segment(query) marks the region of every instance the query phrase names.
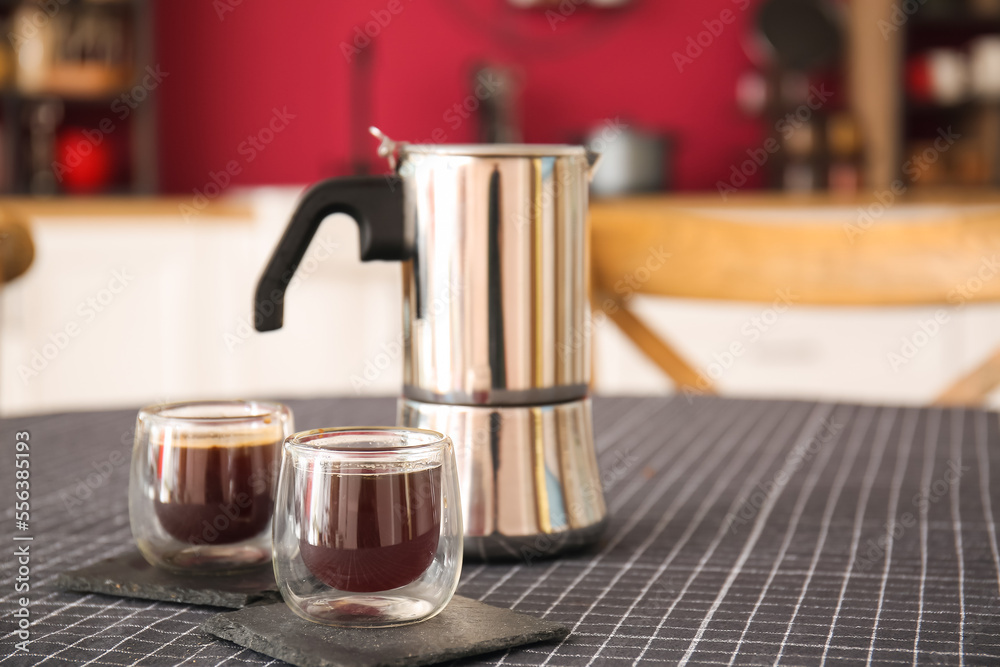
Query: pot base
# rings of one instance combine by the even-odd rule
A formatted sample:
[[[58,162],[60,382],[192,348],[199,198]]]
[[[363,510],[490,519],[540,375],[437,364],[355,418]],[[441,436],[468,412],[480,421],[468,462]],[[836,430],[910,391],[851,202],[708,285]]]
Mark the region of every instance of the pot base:
[[[528,561],[553,556],[593,544],[598,540],[608,519],[594,447],[590,398],[548,405],[518,406],[476,406],[429,403],[404,398],[399,400],[399,423],[405,426],[429,429],[447,434],[454,441],[462,496],[466,556],[473,558]]]

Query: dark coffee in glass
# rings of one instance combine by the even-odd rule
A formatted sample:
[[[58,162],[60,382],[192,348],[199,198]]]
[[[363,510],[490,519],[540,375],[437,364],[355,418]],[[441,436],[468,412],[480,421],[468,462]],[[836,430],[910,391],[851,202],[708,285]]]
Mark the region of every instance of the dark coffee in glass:
[[[231,544],[251,538],[267,528],[273,512],[276,471],[281,441],[265,441],[259,442],[243,442],[225,445],[194,441],[177,446],[160,446],[157,455],[158,492],[154,503],[155,513],[165,531],[175,539],[190,544]]]
[[[419,578],[434,560],[440,533],[441,467],[437,466],[417,471],[379,473],[370,469],[345,472],[327,478],[328,488],[323,489],[310,485],[306,490],[305,515],[302,520],[307,529],[300,541],[302,559],[310,571],[323,582],[340,590],[354,592],[373,592],[399,588]]]

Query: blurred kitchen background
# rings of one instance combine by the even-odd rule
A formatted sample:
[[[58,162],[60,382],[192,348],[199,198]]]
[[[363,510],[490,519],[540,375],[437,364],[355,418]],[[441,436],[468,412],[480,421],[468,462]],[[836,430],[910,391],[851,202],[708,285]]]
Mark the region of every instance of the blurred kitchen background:
[[[585,143],[606,154],[591,191],[606,228],[640,206],[709,230],[728,225],[824,226],[846,243],[883,225],[933,225],[973,220],[1000,228],[1000,0],[402,0],[251,2],[240,0],[4,0],[0,7],[0,224],[4,278],[0,302],[0,414],[139,405],[156,400],[222,396],[277,397],[397,393],[402,380],[399,265],[359,262],[356,225],[339,215],[326,222],[288,299],[284,329],[263,335],[252,332],[250,303],[256,280],[304,185],[330,176],[386,172],[367,127],[375,124],[394,139],[430,143],[494,142]],[[973,296],[926,303],[827,306],[797,302],[796,285],[764,302],[639,294],[627,306],[645,325],[631,330],[595,311],[595,391],[607,394],[671,393],[682,384],[664,371],[698,376],[687,388],[736,395],[812,397],[926,404],[969,373],[994,405],[989,361],[1000,343],[1000,307],[974,302],[994,291],[989,253],[969,268]]]

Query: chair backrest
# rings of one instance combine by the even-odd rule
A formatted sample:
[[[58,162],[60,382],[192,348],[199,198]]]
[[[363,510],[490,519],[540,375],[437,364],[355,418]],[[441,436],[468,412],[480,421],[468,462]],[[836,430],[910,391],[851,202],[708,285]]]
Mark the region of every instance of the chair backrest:
[[[32,237],[28,226],[7,211],[0,209],[0,283],[7,283],[25,273],[33,262],[35,252]]]
[[[802,221],[730,221],[667,206],[652,199],[594,204],[591,208],[592,232],[592,269],[596,290],[613,296],[623,280],[630,277],[636,291],[667,296],[761,302],[774,301],[777,290],[793,290],[797,303],[820,305],[877,305],[942,304],[1000,300],[1000,211],[955,213],[931,220],[876,219],[846,212],[842,222],[810,222],[804,215]],[[651,271],[647,265],[654,253],[669,253],[669,258]]]

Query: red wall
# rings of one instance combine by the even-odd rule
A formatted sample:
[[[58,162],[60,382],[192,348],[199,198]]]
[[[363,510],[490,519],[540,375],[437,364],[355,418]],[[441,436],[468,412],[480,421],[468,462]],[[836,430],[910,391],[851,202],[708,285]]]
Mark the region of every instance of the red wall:
[[[564,0],[568,16],[512,8],[506,0],[290,0],[278,3],[243,0],[160,0],[155,10],[158,63],[169,74],[159,89],[161,182],[165,192],[186,192],[206,185],[211,174],[232,167],[234,184],[304,183],[349,171],[348,64],[340,48],[377,11],[392,17],[368,47],[374,60],[372,121],[395,139],[426,140],[440,127],[449,143],[475,140],[476,127],[472,120],[453,130],[444,113],[468,95],[472,64],[485,60],[519,67],[523,77],[522,120],[526,142],[566,142],[605,118],[619,116],[646,128],[674,133],[677,139],[676,185],[684,189],[712,188],[760,137],[759,124],[744,117],[735,107],[734,92],[737,76],[750,66],[741,48],[757,0],[636,0],[627,10],[599,10]],[[680,73],[673,56],[728,9],[734,18],[732,25],[713,24],[720,35]],[[261,152],[242,142],[268,125],[275,107],[296,116]],[[389,7],[402,9],[397,15],[387,14]]]

